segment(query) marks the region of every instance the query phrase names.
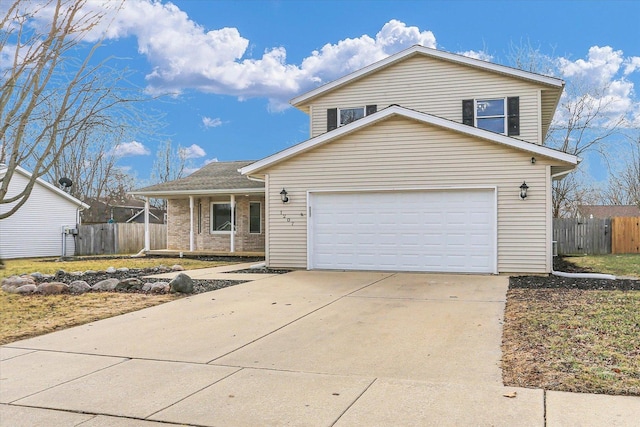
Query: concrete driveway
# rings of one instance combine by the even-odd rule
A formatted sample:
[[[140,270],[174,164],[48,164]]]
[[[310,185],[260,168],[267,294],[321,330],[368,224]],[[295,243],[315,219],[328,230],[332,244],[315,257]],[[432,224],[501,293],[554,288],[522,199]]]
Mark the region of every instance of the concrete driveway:
[[[502,387],[500,368],[502,320],[508,279],[502,276],[445,275],[359,272],[310,272],[302,271],[258,280],[1,347],[0,402],[0,424],[10,426],[165,426],[169,423],[202,426],[298,425],[302,426],[475,425],[574,425],[575,420],[584,421],[585,411],[594,413],[584,425],[621,425],[640,416],[640,406],[635,398],[610,398],[603,401],[577,399],[571,394]]]

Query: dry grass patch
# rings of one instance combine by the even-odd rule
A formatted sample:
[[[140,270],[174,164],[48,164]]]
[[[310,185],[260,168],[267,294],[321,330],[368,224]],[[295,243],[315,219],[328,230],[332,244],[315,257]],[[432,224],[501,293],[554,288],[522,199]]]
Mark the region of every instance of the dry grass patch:
[[[505,385],[563,391],[625,395],[640,395],[640,291],[557,289],[509,289],[507,297],[503,338],[503,377]]]
[[[171,266],[179,264],[187,270],[192,269],[215,267],[224,265],[233,264],[233,262],[206,261],[188,258],[174,258],[146,257],[135,258],[127,257],[118,258],[108,257],[101,258],[96,256],[96,258],[74,261],[59,261],[54,258],[31,258],[11,260],[5,260],[5,269],[0,270],[0,278],[15,275],[37,272],[45,274],[54,274],[59,270],[63,270],[71,272],[77,271],[96,270],[94,271],[104,270],[112,266],[116,268],[125,267],[132,269],[140,269],[156,267],[160,265]]]
[[[0,292],[0,344],[6,344],[11,342],[102,319],[138,310],[174,300],[180,297],[174,294],[164,295],[153,295],[129,293],[88,293],[80,295],[52,295],[48,296],[38,295],[24,296]]]

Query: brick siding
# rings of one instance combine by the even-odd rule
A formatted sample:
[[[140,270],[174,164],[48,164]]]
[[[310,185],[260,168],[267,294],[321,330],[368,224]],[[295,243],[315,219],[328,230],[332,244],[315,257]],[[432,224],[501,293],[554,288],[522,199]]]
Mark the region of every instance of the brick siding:
[[[235,252],[263,252],[265,248],[265,197],[261,195],[252,195],[250,196],[236,196],[236,217]],[[226,233],[211,233],[210,226],[211,202],[229,202],[229,197],[206,197],[194,199],[194,250],[201,251],[230,251],[230,235]],[[167,249],[189,251],[189,244],[190,214],[189,209],[189,199],[169,199],[168,204],[168,240]],[[249,232],[249,214],[250,202],[261,202],[261,230],[259,234]],[[200,230],[198,214],[200,205],[201,207]]]

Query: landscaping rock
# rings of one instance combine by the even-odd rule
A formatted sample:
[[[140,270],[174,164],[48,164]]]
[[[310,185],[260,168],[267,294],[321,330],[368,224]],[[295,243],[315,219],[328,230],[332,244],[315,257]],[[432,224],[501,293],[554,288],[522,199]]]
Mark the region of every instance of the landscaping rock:
[[[116,268],[114,267],[109,267],[106,269],[106,273],[112,274],[117,272]]]
[[[94,275],[98,274],[98,272],[94,270],[86,270],[84,273],[84,275]]]
[[[27,295],[35,293],[37,290],[37,286],[34,284],[27,284],[13,289],[12,293],[20,294],[23,295]]]
[[[34,272],[29,275],[36,280],[40,280],[45,276],[41,273],[39,272]]]
[[[145,282],[141,289],[142,292],[149,292],[151,290],[153,283],[149,282]]]
[[[156,283],[152,283],[149,292],[158,294],[159,293],[166,293],[170,292],[170,286],[168,282],[154,282]]]
[[[129,272],[129,268],[125,267],[121,267],[116,270],[117,272],[121,272],[125,273]]]
[[[179,273],[169,284],[171,293],[189,293],[187,294],[193,293],[194,287],[193,281],[189,276],[184,273]]]
[[[59,282],[43,282],[37,286],[37,292],[44,295],[55,295],[69,292],[69,287],[67,284]]]
[[[115,290],[138,290],[142,289],[143,283],[140,279],[136,278],[128,278],[120,281],[115,288]]]
[[[92,289],[91,287],[86,281],[82,280],[75,280],[69,284],[69,291],[74,294],[80,294],[88,292]]]
[[[181,265],[177,264],[175,266],[174,264],[171,268],[172,271],[184,271],[184,269]]]
[[[110,278],[98,282],[92,286],[92,290],[97,291],[110,291],[114,290],[120,281],[119,279],[115,278]]]
[[[31,284],[35,284],[34,280],[30,277],[11,276],[6,278],[2,279],[2,288],[7,287],[12,287],[17,288],[24,285]]]

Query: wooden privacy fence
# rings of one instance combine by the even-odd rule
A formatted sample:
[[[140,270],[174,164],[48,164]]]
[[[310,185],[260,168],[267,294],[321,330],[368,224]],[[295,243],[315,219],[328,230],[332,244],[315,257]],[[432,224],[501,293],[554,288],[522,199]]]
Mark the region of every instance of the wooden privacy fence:
[[[144,246],[144,224],[134,223],[113,223],[111,224],[101,224],[81,225],[78,229],[78,234],[76,237],[76,255],[94,255],[125,254],[138,253]],[[163,224],[149,224],[150,238],[150,249],[165,249],[167,246],[167,226]]]
[[[612,242],[612,254],[633,253],[640,253],[640,217],[618,217],[616,218],[612,218],[612,234],[611,238]]]
[[[588,254],[592,255],[609,254],[640,253],[640,217],[619,217],[608,219],[553,219],[553,240],[557,242],[558,255],[579,254]]]
[[[557,250],[559,255],[576,254],[590,254],[594,255],[611,253],[611,220],[607,219],[587,219],[565,218],[555,218],[553,221],[553,240],[557,242]]]

